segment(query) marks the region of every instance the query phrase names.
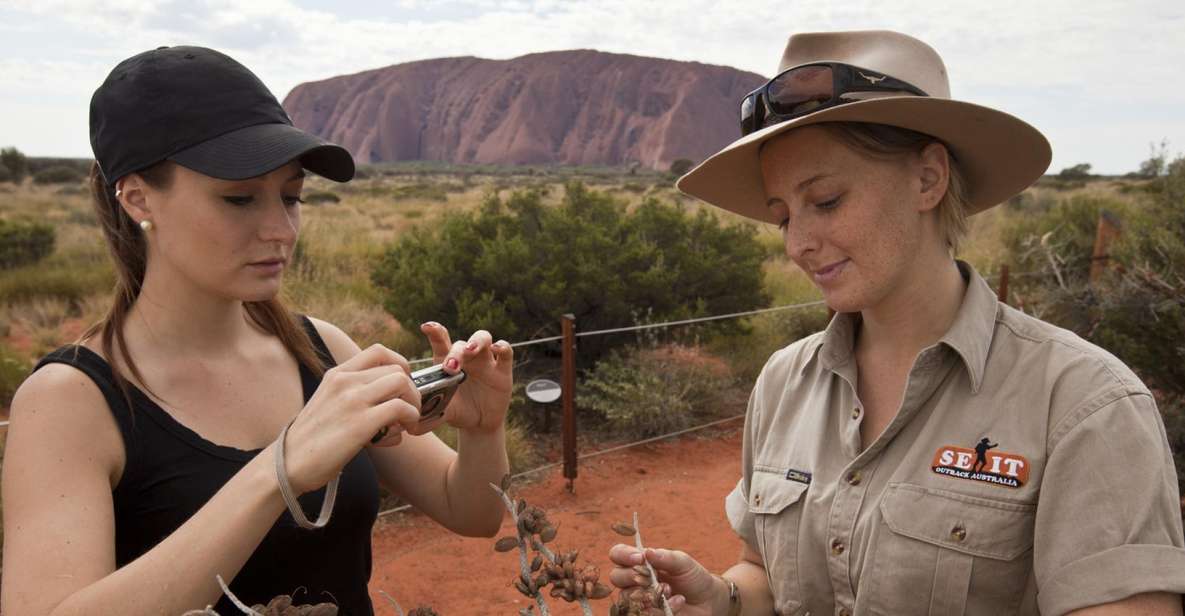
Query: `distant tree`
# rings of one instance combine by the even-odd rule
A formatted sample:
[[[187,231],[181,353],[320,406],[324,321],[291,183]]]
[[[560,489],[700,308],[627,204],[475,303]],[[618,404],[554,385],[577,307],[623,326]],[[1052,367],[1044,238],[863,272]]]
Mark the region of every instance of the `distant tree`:
[[[681,158],[672,162],[669,171],[675,175],[682,176],[692,169],[696,165],[692,160]]]
[[[650,198],[631,211],[606,193],[588,190],[580,183],[568,184],[562,204],[547,206],[538,191],[516,191],[505,201],[491,194],[477,211],[450,214],[429,227],[406,233],[385,251],[371,278],[382,291],[384,307],[401,322],[417,324],[430,319],[452,325],[459,335],[486,328],[497,337],[513,340],[557,333],[559,316],[574,313],[582,330],[631,325],[643,318],[650,322],[743,311],[767,305],[769,299],[762,287],[763,250],[750,225],[725,225],[704,210],[692,214]],[[581,340],[581,360],[592,360],[611,347],[633,340],[627,336],[605,336]],[[732,321],[716,327],[738,327]]]
[[[39,184],[48,184],[67,183],[78,182],[84,177],[78,170],[70,166],[62,165],[45,168],[34,174],[33,179],[34,183]]]
[[[1064,180],[1078,180],[1087,179],[1091,177],[1090,171],[1093,165],[1087,163],[1083,163],[1062,169],[1058,174],[1058,178]]]
[[[14,147],[0,149],[0,164],[7,168],[10,180],[18,183],[22,181],[28,173],[28,164],[27,157]]]
[[[1136,174],[1139,177],[1149,179],[1159,177],[1165,174],[1168,160],[1168,154],[1167,152],[1168,144],[1167,140],[1163,140],[1158,147],[1155,145],[1150,145],[1150,155],[1148,159],[1142,161]]]
[[[55,243],[55,229],[50,225],[40,222],[0,219],[0,270],[8,269],[34,263],[49,255],[53,250]]]
[[[0,182],[8,182],[13,181],[13,174],[3,162],[0,162]]]

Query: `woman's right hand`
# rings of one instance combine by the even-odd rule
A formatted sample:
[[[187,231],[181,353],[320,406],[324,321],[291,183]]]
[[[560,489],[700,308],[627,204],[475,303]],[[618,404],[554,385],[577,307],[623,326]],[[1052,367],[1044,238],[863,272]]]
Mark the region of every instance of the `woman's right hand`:
[[[401,441],[403,431],[415,427],[420,418],[420,395],[410,377],[410,365],[403,356],[377,343],[325,372],[321,383],[288,431],[285,447],[285,463],[291,485],[298,495],[315,490],[327,484],[384,427],[390,428],[376,446],[394,446]]]
[[[649,561],[656,573],[673,612],[686,616],[712,616],[714,605],[728,606],[728,589],[724,582],[710,572],[688,554],[675,550],[647,548],[644,553],[633,546],[619,544],[610,549],[609,557],[615,566],[609,577],[611,583],[624,591],[639,587],[646,588],[650,586],[649,580],[637,573],[633,568]]]

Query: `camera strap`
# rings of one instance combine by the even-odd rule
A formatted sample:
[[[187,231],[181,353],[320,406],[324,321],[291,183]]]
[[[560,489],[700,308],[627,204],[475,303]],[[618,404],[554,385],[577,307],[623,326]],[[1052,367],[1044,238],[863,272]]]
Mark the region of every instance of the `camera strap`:
[[[341,473],[334,477],[328,484],[318,519],[314,522],[309,521],[295,495],[287,474],[285,463],[285,442],[287,433],[295,419],[286,425],[281,432],[276,442],[275,456],[276,464],[276,474],[281,494],[293,519],[300,527],[311,530],[324,527],[330,519],[334,505]]]

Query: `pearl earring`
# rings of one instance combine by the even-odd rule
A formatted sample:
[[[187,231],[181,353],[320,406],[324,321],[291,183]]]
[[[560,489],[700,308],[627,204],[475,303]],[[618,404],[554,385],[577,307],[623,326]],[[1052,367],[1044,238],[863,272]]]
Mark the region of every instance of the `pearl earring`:
[[[122,190],[120,189],[116,189],[114,193],[115,197],[118,199],[122,194]]]
[[[150,232],[153,228],[153,223],[149,220],[144,220],[139,223],[140,228],[145,232]]]

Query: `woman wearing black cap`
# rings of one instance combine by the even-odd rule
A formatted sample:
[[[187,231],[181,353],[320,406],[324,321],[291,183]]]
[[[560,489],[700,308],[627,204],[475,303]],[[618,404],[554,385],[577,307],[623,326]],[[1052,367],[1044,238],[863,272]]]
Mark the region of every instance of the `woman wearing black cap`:
[[[332,602],[347,614],[369,614],[370,534],[378,509],[378,481],[456,533],[492,536],[501,524],[501,504],[486,484],[507,472],[503,425],[511,388],[512,348],[483,331],[455,344],[439,323],[421,326],[445,372],[469,375],[443,417],[460,431],[459,454],[444,446],[419,419],[420,398],[403,357],[379,345],[363,350],[331,323],[291,315],[277,299],[281,277],[298,237],[301,189],[306,170],[343,183],[353,176],[354,164],[347,150],[297,130],[262,82],[234,60],[205,48],[173,47],[144,52],[119,64],[91,99],[91,139],[97,162],[90,177],[95,206],[119,275],[115,301],[106,317],[74,344],[48,355],[14,397],[3,476],[5,542],[0,610],[7,614],[176,614],[213,604],[223,614],[236,613],[215,580],[220,575],[248,605],[293,592],[298,603]],[[321,508],[322,517],[313,525],[304,516]]]

